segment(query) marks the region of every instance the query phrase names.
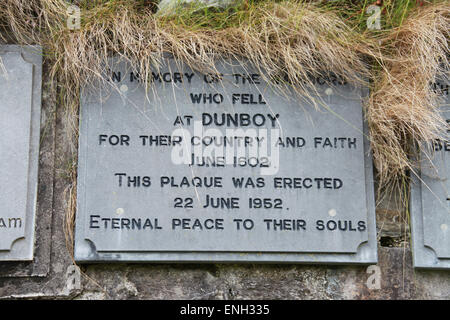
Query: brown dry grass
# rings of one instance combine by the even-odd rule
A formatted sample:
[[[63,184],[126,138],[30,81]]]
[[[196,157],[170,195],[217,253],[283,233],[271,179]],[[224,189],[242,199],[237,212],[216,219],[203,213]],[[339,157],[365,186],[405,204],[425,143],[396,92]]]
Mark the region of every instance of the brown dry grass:
[[[279,4],[268,2],[259,3],[253,7],[243,6],[236,7],[235,11],[228,14],[228,20],[225,27],[217,27],[217,12],[208,15],[196,14],[195,8],[187,9],[175,16],[167,17],[157,17],[149,10],[137,9],[130,5],[130,1],[116,1],[113,6],[109,3],[87,10],[84,14],[85,22],[79,32],[71,32],[65,29],[52,29],[48,48],[54,56],[53,74],[63,78],[62,83],[72,83],[76,92],[67,92],[74,97],[78,95],[78,88],[102,78],[104,62],[109,55],[118,54],[129,60],[138,69],[145,79],[162,62],[164,53],[170,53],[178,60],[184,62],[194,69],[203,72],[216,73],[215,63],[218,59],[231,57],[241,60],[248,59],[267,76],[266,80],[273,82],[281,77],[287,78],[300,96],[308,96],[311,89],[316,88],[308,76],[316,76],[323,71],[332,71],[350,82],[359,82],[369,75],[367,67],[362,58],[361,51],[366,50],[366,43],[341,20],[333,13],[303,3],[286,2]]]
[[[439,96],[431,89],[430,84],[438,77],[448,72],[448,62],[449,48],[448,43],[450,28],[450,7],[447,2],[426,7],[409,17],[402,26],[393,30],[383,40],[384,61],[381,71],[376,74],[374,89],[367,104],[367,115],[370,127],[370,135],[375,164],[380,175],[380,179],[383,184],[388,184],[399,177],[405,175],[405,169],[414,170],[415,166],[411,159],[411,150],[415,142],[419,143],[440,137],[444,131],[445,123],[438,111]]]
[[[153,6],[144,6],[141,2],[132,0],[100,1],[95,5],[88,1],[78,1],[82,11],[83,22],[80,30],[72,31],[66,28],[66,3],[61,0],[5,0],[0,6],[0,21],[7,21],[18,43],[39,43],[44,46],[46,54],[52,61],[51,77],[66,89],[66,104],[78,100],[80,89],[87,84],[98,83],[106,84],[104,73],[105,62],[110,55],[117,54],[129,60],[145,79],[160,64],[165,53],[170,53],[178,60],[184,62],[194,69],[203,72],[216,73],[215,63],[218,59],[232,57],[238,60],[248,60],[257,67],[271,84],[282,78],[291,83],[300,97],[311,98],[310,93],[316,87],[310,78],[331,71],[351,83],[360,83],[369,77],[369,71],[363,54],[372,48],[369,43],[340,19],[333,11],[322,9],[307,3],[289,1],[278,3],[267,1],[250,4],[244,2],[224,11],[206,13],[195,6],[185,7],[172,16],[163,17],[153,14]]]

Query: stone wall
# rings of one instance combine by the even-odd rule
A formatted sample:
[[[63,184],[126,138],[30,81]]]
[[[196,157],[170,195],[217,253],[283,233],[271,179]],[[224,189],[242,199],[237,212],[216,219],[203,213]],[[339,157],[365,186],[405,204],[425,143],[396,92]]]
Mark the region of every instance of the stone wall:
[[[63,105],[58,104],[56,84],[49,82],[47,61],[44,66],[42,116],[41,121],[41,139],[35,255],[35,259],[32,263],[0,262],[0,299],[18,298],[29,299],[49,298],[56,299],[450,299],[450,272],[446,271],[415,270],[412,265],[408,223],[406,208],[395,204],[394,198],[381,200],[377,208],[378,250],[378,268],[363,266],[301,265],[287,264],[282,265],[246,264],[98,264],[74,266],[66,244],[64,225],[69,199],[69,191],[72,186],[71,169],[76,163],[76,141],[69,128],[78,122],[68,117]]]

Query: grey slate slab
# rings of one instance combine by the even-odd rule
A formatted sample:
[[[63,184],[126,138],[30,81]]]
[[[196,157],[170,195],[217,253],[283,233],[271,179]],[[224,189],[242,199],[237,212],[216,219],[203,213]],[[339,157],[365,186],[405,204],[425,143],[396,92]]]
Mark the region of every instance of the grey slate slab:
[[[0,47],[0,55],[3,67],[0,71],[0,199],[2,206],[0,213],[0,260],[15,261],[33,259],[34,236],[39,148],[42,63],[41,48],[32,46],[14,46],[6,45]]]
[[[413,258],[414,266],[418,268],[431,268],[446,269],[450,268],[450,152],[449,129],[443,136],[447,135],[447,140],[442,139],[428,144],[424,144],[424,148],[420,155],[420,173],[412,175],[411,200],[411,218],[413,249]],[[436,82],[433,86],[443,97],[442,105],[439,107],[450,128],[449,83],[448,78]]]
[[[218,64],[217,68],[223,75],[223,83],[206,83],[213,79],[169,60],[153,75],[156,84],[147,93],[139,82],[136,72],[127,63],[115,61],[111,67],[111,81],[118,89],[85,90],[81,102],[75,256],[78,262],[110,261],[221,262],[373,263],[377,261],[372,166],[363,118],[362,103],[363,90],[331,79],[337,85],[318,84],[317,91],[329,107],[317,111],[307,102],[294,98],[291,92],[284,96],[277,93],[259,78],[250,65],[243,68],[230,62]],[[227,153],[234,150],[229,146],[211,152],[211,146],[203,145],[200,153],[198,143],[204,137],[208,145],[211,138],[232,137],[241,128],[242,143],[247,139],[247,148],[240,149],[234,144],[235,152],[227,159]],[[214,187],[186,186],[193,177],[219,179]],[[192,153],[209,157],[209,166],[201,166],[199,160],[190,165]],[[210,208],[209,198],[223,198],[228,208]],[[244,179],[248,187],[235,187],[232,177]],[[167,136],[182,140],[178,145],[167,146]],[[252,84],[235,74],[254,74]],[[207,93],[195,104],[191,94]],[[285,144],[271,150],[272,143],[279,142],[277,133]],[[272,164],[267,168],[262,168],[267,159]],[[215,115],[218,121],[215,125],[210,123]],[[259,145],[255,137],[263,137]],[[223,115],[226,124],[220,126]],[[182,154],[188,155],[183,164]],[[242,157],[235,162],[233,156]]]

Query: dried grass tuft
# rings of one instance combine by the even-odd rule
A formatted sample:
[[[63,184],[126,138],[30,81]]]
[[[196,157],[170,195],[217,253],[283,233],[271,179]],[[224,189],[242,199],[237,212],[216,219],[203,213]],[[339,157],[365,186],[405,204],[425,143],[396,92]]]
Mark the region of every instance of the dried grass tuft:
[[[331,72],[351,83],[360,83],[369,77],[369,71],[361,53],[368,50],[368,43],[333,12],[304,2],[285,1],[278,3],[272,1],[240,2],[224,10],[208,9],[194,3],[181,6],[170,16],[154,15],[155,6],[146,1],[125,0],[77,1],[82,13],[82,24],[80,30],[71,31],[66,26],[68,4],[62,0],[5,0],[0,6],[0,21],[7,21],[18,43],[39,43],[44,46],[46,54],[52,61],[51,77],[66,89],[66,100],[78,101],[80,89],[91,83],[106,83],[104,68],[106,59],[114,54],[120,55],[134,64],[144,79],[144,84],[149,86],[147,75],[161,64],[164,54],[170,53],[177,59],[184,62],[197,71],[216,73],[216,60],[231,57],[241,61],[248,60],[266,76],[265,80],[273,84],[282,79],[292,84],[299,97],[309,97],[315,86],[311,79],[325,72]]]
[[[450,28],[450,6],[446,2],[425,7],[409,17],[402,25],[391,32],[383,39],[384,61],[381,72],[377,74],[373,91],[368,102],[367,113],[370,129],[371,143],[374,155],[374,160],[380,176],[381,185],[386,185],[406,174],[407,169],[414,170],[415,166],[411,159],[411,150],[415,142],[419,143],[441,137],[445,127],[445,123],[437,109],[439,98],[438,94],[432,90],[431,84],[438,77],[444,75],[448,66],[449,47],[448,43]]]
[[[151,7],[138,6],[132,1],[121,0],[102,4],[86,10],[82,9],[84,22],[79,32],[71,32],[65,29],[51,28],[51,41],[47,45],[55,61],[52,72],[63,83],[71,83],[74,90],[68,93],[75,98],[79,93],[79,88],[99,80],[104,83],[104,61],[114,53],[122,56],[136,66],[145,82],[151,72],[161,64],[165,53],[171,53],[177,60],[182,61],[194,69],[203,72],[216,73],[216,60],[231,57],[243,62],[246,58],[265,75],[268,82],[274,83],[282,77],[292,84],[299,96],[308,96],[311,89],[316,88],[310,78],[316,76],[325,71],[331,71],[351,83],[360,82],[369,76],[367,65],[364,63],[361,52],[365,49],[363,40],[331,11],[326,11],[305,3],[265,1],[250,5],[245,3],[220,11],[209,11],[201,10],[193,4],[176,11],[174,15],[165,17],[154,15]],[[55,13],[65,9],[53,6]]]

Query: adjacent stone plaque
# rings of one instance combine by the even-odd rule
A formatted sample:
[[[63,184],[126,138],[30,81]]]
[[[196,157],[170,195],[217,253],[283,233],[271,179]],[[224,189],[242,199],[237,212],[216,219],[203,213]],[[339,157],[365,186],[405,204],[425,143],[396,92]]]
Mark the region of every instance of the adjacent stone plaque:
[[[433,84],[434,89],[445,98],[445,103],[440,107],[443,116],[449,126],[447,133],[447,140],[436,140],[425,146],[425,151],[420,154],[421,170],[419,177],[413,174],[412,179],[413,181],[411,189],[411,217],[413,248],[413,258],[415,267],[422,268],[450,268],[450,144],[449,137],[450,128],[449,83],[448,79],[439,81]]]
[[[0,211],[0,260],[33,260],[35,212],[36,208],[37,180],[39,148],[42,60],[41,49],[33,46],[0,46],[0,57],[1,61],[0,74],[0,200],[2,204]]]
[[[154,85],[147,90],[139,83],[141,75],[124,62],[116,61],[111,64],[110,81],[116,88],[85,91],[81,102],[75,256],[78,262],[101,261],[238,262],[376,263],[377,259],[372,166],[363,120],[362,89],[353,87],[333,75],[316,78],[318,93],[324,102],[318,111],[310,103],[294,97],[287,87],[284,94],[275,92],[251,66],[240,66],[230,61],[217,64],[218,74],[201,74],[169,59],[150,75]]]

